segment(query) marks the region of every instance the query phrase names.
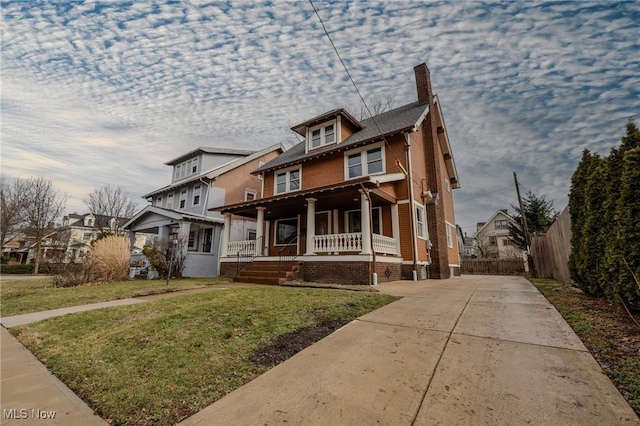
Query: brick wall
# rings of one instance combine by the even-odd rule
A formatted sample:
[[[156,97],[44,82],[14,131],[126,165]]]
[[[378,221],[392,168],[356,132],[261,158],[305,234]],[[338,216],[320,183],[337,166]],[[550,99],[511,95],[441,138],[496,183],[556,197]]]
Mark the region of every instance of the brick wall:
[[[304,262],[303,267],[304,281],[342,284],[355,284],[370,285],[372,266],[372,262],[345,262],[336,261],[332,262]],[[399,280],[401,272],[401,265],[396,263],[392,263],[376,262],[376,270],[378,274],[378,282],[385,282]],[[391,273],[388,278],[385,272],[388,268]]]

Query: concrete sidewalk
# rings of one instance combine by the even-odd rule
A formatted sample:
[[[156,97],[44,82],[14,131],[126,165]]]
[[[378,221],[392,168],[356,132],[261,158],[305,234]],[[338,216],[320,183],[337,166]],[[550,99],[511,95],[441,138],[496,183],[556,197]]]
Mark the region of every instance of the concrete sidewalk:
[[[399,425],[483,425],[506,424],[571,425],[640,425],[640,420],[561,316],[526,279],[518,277],[469,276],[442,281],[402,282],[379,285],[382,292],[406,297],[358,319],[184,421],[180,425],[263,425],[272,424],[355,425],[376,424]]]

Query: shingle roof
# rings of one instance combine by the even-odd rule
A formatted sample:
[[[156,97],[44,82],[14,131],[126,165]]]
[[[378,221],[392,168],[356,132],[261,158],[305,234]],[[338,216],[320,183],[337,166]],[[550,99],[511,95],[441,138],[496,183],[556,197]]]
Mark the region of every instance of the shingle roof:
[[[256,152],[254,151],[244,150],[224,148],[214,147],[200,147],[193,150],[183,154],[163,164],[166,165],[174,165],[181,162],[186,159],[192,157],[201,152],[214,154],[231,155],[248,156]]]
[[[317,156],[326,154],[332,151],[336,151],[343,150],[349,146],[379,138],[383,135],[387,135],[411,128],[419,124],[421,120],[425,117],[428,111],[428,104],[425,102],[415,102],[361,121],[363,129],[353,134],[339,144],[334,144],[305,153],[306,141],[301,142],[258,169],[254,173],[262,172],[267,170],[280,168],[293,163],[297,163]]]

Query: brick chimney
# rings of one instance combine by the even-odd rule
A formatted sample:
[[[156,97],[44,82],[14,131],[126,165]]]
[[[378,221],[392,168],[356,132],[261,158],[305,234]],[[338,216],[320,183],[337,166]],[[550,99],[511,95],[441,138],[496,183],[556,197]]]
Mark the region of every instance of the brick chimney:
[[[414,69],[418,99],[420,103],[430,101],[430,95],[432,98],[432,93],[430,77],[430,73],[425,63],[415,66]]]

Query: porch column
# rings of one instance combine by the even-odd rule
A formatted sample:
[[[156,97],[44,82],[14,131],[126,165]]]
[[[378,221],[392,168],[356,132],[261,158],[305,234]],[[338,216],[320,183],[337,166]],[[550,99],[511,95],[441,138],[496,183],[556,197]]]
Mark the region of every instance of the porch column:
[[[371,254],[371,237],[370,214],[369,201],[364,191],[360,190],[361,194],[361,220],[362,242],[362,250],[360,254]]]
[[[318,200],[314,198],[307,198],[307,220],[306,243],[306,251],[305,255],[314,255],[314,251],[313,249],[314,245],[315,229],[315,202]]]
[[[271,221],[267,220],[266,222],[265,220],[265,239],[264,237],[265,242],[264,247],[265,251],[263,251],[263,256],[266,251],[266,256],[269,256],[270,238],[270,225]]]
[[[231,213],[224,213],[224,226],[222,234],[221,249],[221,257],[228,257],[228,244],[230,239],[231,227]]]
[[[257,222],[256,235],[255,256],[263,256],[264,232],[264,217],[265,207],[257,207]]]
[[[339,211],[336,209],[334,209],[333,212],[333,229],[332,233],[334,234],[338,234],[339,232]]]
[[[400,241],[400,234],[399,215],[398,204],[392,204],[391,207],[392,234],[392,237],[396,240],[397,254],[401,256]]]

